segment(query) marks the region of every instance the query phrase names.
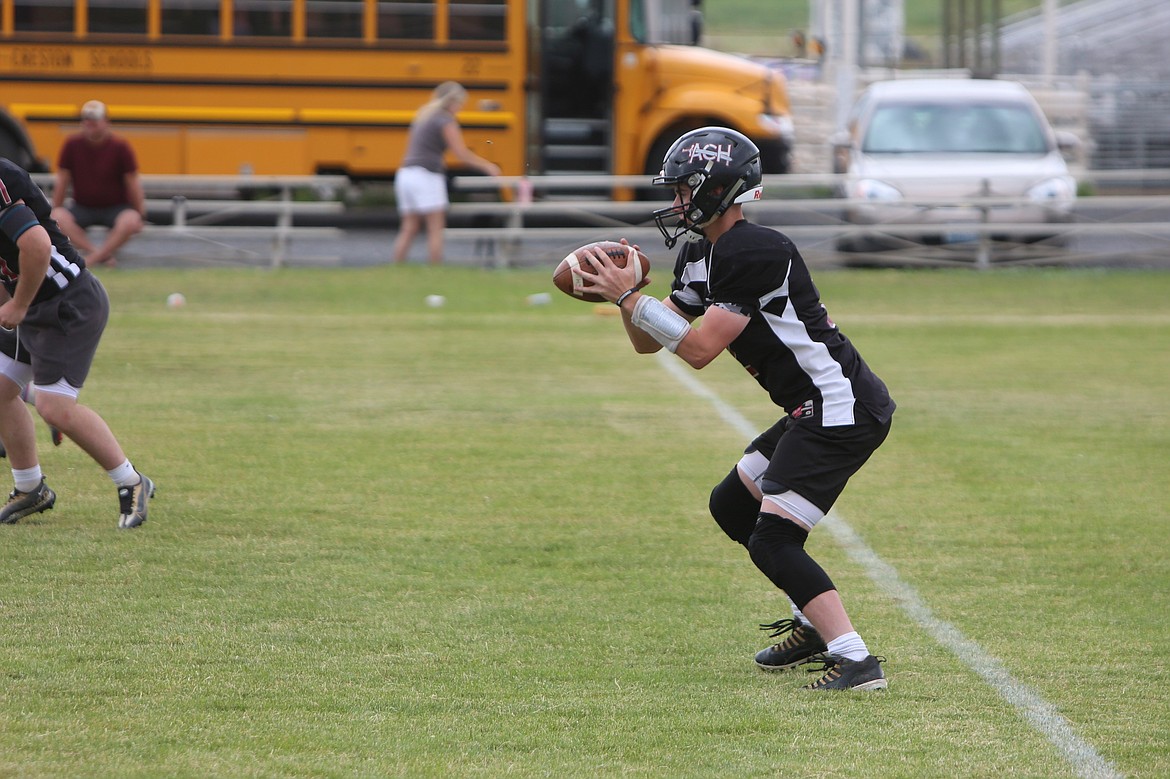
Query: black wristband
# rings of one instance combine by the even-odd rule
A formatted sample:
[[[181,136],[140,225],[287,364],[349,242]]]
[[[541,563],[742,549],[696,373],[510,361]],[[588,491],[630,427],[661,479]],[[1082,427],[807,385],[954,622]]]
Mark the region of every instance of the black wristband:
[[[616,305],[620,308],[622,303],[625,299],[639,290],[636,286],[635,288],[631,288],[623,293],[614,301]]]

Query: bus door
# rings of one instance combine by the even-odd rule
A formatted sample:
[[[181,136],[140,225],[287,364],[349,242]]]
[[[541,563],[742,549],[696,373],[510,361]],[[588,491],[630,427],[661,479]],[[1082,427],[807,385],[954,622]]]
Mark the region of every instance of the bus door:
[[[540,74],[542,152],[541,163],[545,174],[612,173],[612,119],[614,68],[614,0],[540,0],[539,19],[542,52]]]

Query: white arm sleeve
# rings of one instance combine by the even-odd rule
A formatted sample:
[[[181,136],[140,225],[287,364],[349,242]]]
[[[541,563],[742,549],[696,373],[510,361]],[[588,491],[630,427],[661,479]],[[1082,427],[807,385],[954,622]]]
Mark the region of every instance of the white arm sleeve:
[[[673,353],[677,350],[680,343],[691,330],[690,324],[681,316],[665,306],[660,300],[643,294],[636,302],[631,317],[631,323],[649,334],[653,339]]]

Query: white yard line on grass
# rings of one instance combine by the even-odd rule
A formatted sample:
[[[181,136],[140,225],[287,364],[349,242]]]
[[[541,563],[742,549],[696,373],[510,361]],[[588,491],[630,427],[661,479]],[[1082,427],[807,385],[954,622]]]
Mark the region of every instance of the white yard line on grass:
[[[1086,779],[1116,779],[1125,776],[1098,754],[1093,747],[1078,736],[1069,722],[1030,687],[1014,679],[1000,661],[987,653],[976,643],[967,638],[953,625],[937,617],[923,601],[914,588],[902,579],[894,568],[882,560],[846,522],[834,511],[821,524],[845,550],[849,557],[862,566],[873,581],[900,605],[904,612],[941,645],[957,656],[965,665],[978,674],[1000,695],[1020,712],[1063,755],[1077,775]],[[753,439],[760,431],[735,409],[695,378],[692,372],[672,355],[664,351],[658,354],[661,365],[693,394],[710,402],[721,418],[746,439]]]

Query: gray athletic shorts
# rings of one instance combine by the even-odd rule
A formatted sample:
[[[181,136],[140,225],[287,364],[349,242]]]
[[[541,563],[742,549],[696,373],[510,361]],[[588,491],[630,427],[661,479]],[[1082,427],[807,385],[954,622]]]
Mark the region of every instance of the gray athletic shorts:
[[[20,347],[16,329],[10,330],[4,328],[0,328],[0,352],[13,360],[27,365],[31,364],[31,359],[27,350]]]
[[[6,378],[23,390],[27,387],[32,380],[32,368],[27,350],[21,347],[15,329],[11,330],[0,328],[0,375]]]
[[[17,329],[20,344],[31,356],[34,383],[43,386],[51,385],[63,379],[77,389],[82,387],[90,369],[109,316],[109,301],[105,289],[92,273],[85,271],[56,297],[31,305],[25,318]]]
[[[122,211],[133,208],[130,204],[121,204],[109,207],[93,208],[72,203],[68,207],[78,225],[84,229],[96,225],[101,225],[109,228],[113,227],[116,218]]]

